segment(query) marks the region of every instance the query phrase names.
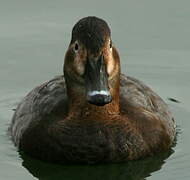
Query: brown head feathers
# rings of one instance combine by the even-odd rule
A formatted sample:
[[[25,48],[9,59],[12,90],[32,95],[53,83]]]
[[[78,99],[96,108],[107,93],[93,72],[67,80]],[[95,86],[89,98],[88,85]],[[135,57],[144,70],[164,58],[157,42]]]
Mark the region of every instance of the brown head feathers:
[[[111,36],[111,32],[109,27],[107,23],[103,20],[99,18],[91,16],[87,17],[86,17],[78,21],[73,28],[72,32],[72,36],[71,43],[76,42],[74,41],[78,40],[88,48],[91,52],[92,53],[96,53],[100,51],[106,40],[106,38]]]

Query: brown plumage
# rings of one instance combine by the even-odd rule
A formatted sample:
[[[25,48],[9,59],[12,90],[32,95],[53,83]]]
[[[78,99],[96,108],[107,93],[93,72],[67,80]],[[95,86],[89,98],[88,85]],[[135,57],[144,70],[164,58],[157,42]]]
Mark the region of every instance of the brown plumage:
[[[89,163],[112,162],[119,162],[136,159],[146,156],[152,155],[157,152],[166,151],[170,148],[174,140],[175,134],[175,124],[172,116],[167,106],[161,98],[149,88],[141,82],[133,78],[120,74],[120,64],[119,55],[116,49],[112,44],[111,39],[111,32],[106,22],[101,19],[94,17],[87,17],[79,21],[73,28],[71,42],[65,56],[64,75],[53,79],[32,90],[22,101],[17,108],[12,121],[10,129],[13,141],[18,148],[34,157],[47,161],[61,163]]]

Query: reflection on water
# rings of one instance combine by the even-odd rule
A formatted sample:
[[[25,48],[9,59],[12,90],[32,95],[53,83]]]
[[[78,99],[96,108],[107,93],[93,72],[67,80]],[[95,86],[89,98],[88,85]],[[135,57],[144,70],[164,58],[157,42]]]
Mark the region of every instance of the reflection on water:
[[[160,170],[165,161],[173,152],[171,149],[169,152],[161,153],[156,156],[147,158],[142,160],[133,161],[126,163],[118,164],[96,165],[76,165],[72,166],[49,164],[31,158],[24,154],[21,154],[21,159],[22,157],[23,161],[22,165],[34,176],[41,180],[63,179],[70,180],[88,179],[93,180],[103,180],[101,179],[108,180],[114,179],[121,180],[139,180],[146,179],[146,177],[150,176],[152,172],[159,170]]]

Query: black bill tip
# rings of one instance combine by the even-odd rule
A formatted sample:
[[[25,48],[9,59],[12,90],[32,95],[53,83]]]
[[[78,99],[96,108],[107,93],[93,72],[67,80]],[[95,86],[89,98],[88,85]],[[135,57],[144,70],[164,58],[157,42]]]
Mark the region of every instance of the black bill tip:
[[[112,101],[112,97],[109,92],[105,92],[101,93],[103,92],[93,91],[95,92],[88,93],[87,98],[88,102],[91,104],[93,104],[99,106],[103,106],[111,102]]]

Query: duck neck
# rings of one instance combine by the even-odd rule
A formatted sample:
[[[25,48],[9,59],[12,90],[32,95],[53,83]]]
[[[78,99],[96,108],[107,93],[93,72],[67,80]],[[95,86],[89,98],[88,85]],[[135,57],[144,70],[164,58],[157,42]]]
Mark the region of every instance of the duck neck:
[[[117,77],[117,80],[115,79],[110,90],[112,97],[112,101],[109,103],[103,106],[97,106],[89,103],[86,98],[85,89],[84,87],[80,86],[74,82],[70,81],[66,78],[67,89],[68,103],[69,114],[86,112],[89,113],[95,113],[95,112],[99,114],[111,114],[111,115],[115,114],[119,114],[119,77]]]

